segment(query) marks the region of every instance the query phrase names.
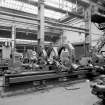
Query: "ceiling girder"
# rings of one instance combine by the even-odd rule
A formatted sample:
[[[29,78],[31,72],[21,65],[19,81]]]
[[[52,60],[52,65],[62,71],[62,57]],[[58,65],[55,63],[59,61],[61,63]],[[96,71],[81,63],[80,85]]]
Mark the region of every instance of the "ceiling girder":
[[[66,14],[67,13],[70,15],[80,18],[84,18],[84,16],[78,14],[73,12],[70,12],[66,10],[59,8],[55,7],[45,4],[45,8],[49,10],[51,10],[62,13]],[[34,1],[24,0],[15,0],[18,1],[23,2],[31,5],[38,6],[38,2]]]

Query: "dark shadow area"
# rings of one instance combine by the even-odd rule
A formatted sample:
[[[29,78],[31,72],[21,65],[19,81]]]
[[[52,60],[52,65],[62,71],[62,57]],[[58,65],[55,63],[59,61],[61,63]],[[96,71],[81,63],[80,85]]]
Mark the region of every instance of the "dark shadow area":
[[[100,100],[98,101],[93,104],[94,105],[105,105],[105,100]]]

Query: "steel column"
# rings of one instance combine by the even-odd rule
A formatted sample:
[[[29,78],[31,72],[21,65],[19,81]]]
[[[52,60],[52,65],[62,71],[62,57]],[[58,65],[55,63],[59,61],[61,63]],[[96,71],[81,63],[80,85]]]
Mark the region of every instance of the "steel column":
[[[64,43],[63,41],[65,41],[63,39],[64,35],[63,37],[64,31],[62,29],[61,36],[61,42],[60,42],[62,46]]]
[[[90,3],[90,5],[85,11],[85,28],[90,32],[86,33],[85,34],[85,44],[88,43],[89,43],[89,50],[91,50],[92,42],[91,29],[91,11],[92,5]],[[85,57],[86,55],[86,45],[85,47]]]
[[[39,20],[38,31],[38,42],[39,46],[43,48],[44,46],[44,33],[45,29],[44,18],[44,0],[38,0],[38,15],[40,22]]]
[[[24,46],[24,55],[26,51],[26,46]]]
[[[16,42],[16,28],[14,24],[12,27],[12,41],[11,39],[12,45],[12,58],[14,64],[15,61],[15,56],[14,55]]]
[[[89,44],[90,50],[92,45],[92,41],[91,28],[91,18],[92,12],[91,14],[92,6],[90,2],[89,11],[88,9],[89,13],[88,11],[89,18],[88,22],[89,20]]]

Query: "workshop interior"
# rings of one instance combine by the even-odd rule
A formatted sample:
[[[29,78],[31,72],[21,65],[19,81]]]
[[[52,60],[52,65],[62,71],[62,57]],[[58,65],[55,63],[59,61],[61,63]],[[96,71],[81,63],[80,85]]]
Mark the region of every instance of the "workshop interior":
[[[1,105],[36,105],[72,105],[105,105],[105,0],[0,0],[0,101]],[[41,102],[40,97],[44,95],[46,93]],[[36,94],[41,91],[45,91],[44,93]],[[45,90],[49,89],[49,93]],[[29,100],[29,96],[33,98]],[[65,89],[66,93],[61,88]],[[25,94],[28,90],[29,93]],[[15,95],[19,93],[21,95]],[[9,95],[13,93],[14,95]],[[73,89],[72,84],[74,87]],[[25,91],[23,92],[19,91]]]

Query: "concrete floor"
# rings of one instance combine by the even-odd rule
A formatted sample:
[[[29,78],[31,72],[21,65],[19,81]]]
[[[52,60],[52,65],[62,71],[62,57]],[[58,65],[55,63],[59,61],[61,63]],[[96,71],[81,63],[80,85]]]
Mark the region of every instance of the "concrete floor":
[[[73,85],[70,85],[66,87],[57,87],[50,89],[45,90],[31,93],[30,94],[14,96],[8,97],[0,98],[0,105],[92,105],[98,101],[99,99],[95,96],[91,94],[90,83],[89,81],[84,81],[86,82],[77,83]]]

